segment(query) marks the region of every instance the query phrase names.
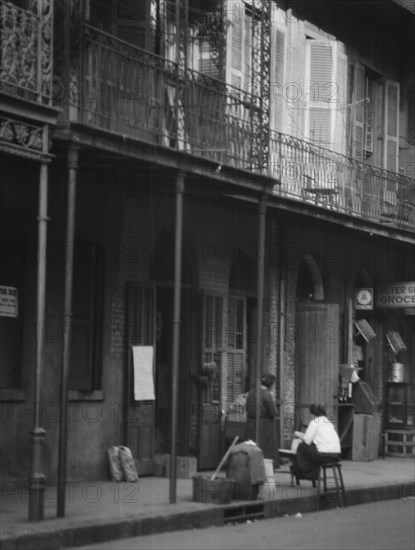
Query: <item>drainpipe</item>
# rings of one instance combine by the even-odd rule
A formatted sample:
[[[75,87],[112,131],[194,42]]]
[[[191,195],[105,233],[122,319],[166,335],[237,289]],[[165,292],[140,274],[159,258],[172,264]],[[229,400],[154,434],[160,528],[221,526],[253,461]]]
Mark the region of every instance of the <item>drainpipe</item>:
[[[28,508],[29,521],[39,521],[44,519],[44,502],[45,476],[43,472],[43,450],[46,432],[40,425],[41,380],[44,360],[44,336],[45,314],[46,274],[47,230],[48,172],[48,160],[43,158],[40,166],[39,189],[38,222],[37,278],[37,290],[36,365],[34,385],[35,415],[33,428],[30,433],[31,439],[31,471],[28,477],[28,485],[29,495]],[[43,153],[47,153],[49,137],[48,126],[46,125],[43,131]]]
[[[58,469],[58,474],[57,517],[64,517],[65,513],[65,490],[66,468],[67,444],[67,413],[68,391],[67,386],[68,382],[70,359],[72,304],[73,259],[75,228],[76,177],[78,166],[78,148],[71,146],[68,150],[67,158],[68,166],[67,223],[65,245],[65,265],[64,310],[63,348],[62,363],[60,403],[60,419]]]
[[[260,387],[262,375],[263,328],[263,309],[264,287],[264,272],[265,250],[266,213],[266,196],[264,192],[260,199],[258,209],[259,219],[258,226],[258,254],[257,277],[257,338],[255,384],[255,403],[256,407],[255,424],[255,440],[258,445],[259,439],[259,427],[260,405]]]
[[[285,244],[285,240],[280,226],[279,228],[280,232],[280,244],[279,267],[280,271],[279,282],[279,318],[278,339],[279,361],[278,359],[279,369],[279,395],[278,397],[280,405],[279,428],[280,440],[278,445],[282,445],[283,440],[284,419],[282,397],[283,399],[283,388],[284,374],[283,370],[284,366],[285,328],[285,324],[286,320],[285,315],[286,272],[286,268],[284,264],[284,259],[283,248]]]
[[[184,172],[178,172],[176,180],[176,210],[175,233],[175,251],[174,282],[173,336],[172,367],[172,403],[171,426],[170,459],[170,503],[176,503],[176,450],[177,428],[177,412],[178,390],[180,331],[181,283],[182,243],[183,209],[183,197],[185,185]]]

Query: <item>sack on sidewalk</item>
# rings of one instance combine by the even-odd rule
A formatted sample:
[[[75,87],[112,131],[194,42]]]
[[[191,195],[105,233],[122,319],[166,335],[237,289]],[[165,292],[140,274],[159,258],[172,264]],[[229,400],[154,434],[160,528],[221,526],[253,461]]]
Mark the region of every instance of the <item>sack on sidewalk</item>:
[[[122,468],[124,475],[124,479],[128,482],[135,482],[139,481],[139,479],[132,454],[129,448],[120,445],[119,450],[119,457]]]
[[[119,451],[119,446],[113,446],[107,449],[107,454],[108,460],[111,477],[112,481],[122,481],[124,478],[124,474],[120,460]]]

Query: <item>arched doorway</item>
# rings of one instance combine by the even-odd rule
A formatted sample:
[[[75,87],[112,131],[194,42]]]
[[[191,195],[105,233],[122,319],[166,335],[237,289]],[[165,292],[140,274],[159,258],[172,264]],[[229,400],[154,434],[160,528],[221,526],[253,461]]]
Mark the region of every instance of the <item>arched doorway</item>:
[[[332,420],[336,420],[339,359],[339,304],[329,304],[324,301],[325,297],[324,286],[319,267],[311,256],[306,256],[300,266],[297,279],[296,298],[295,367],[295,429],[301,429],[307,425],[310,419],[309,406],[313,403],[321,403],[325,405]]]

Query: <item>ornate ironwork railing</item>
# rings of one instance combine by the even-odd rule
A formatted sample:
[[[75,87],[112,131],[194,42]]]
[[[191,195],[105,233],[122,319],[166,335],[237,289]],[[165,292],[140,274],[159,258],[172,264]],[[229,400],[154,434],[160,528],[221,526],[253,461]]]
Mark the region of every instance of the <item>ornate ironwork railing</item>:
[[[284,134],[272,132],[269,141],[269,161],[266,169],[255,155],[255,139],[261,130],[255,110],[260,109],[258,98],[247,92],[216,79],[189,69],[181,69],[173,62],[140,49],[113,36],[84,23],[78,52],[77,71],[70,79],[70,116],[81,122],[145,141],[182,150],[215,161],[219,164],[268,175],[277,181],[273,193],[324,208],[382,223],[415,228],[415,182],[405,176],[377,168]]]
[[[53,0],[30,0],[28,9],[22,9],[8,1],[0,0],[1,44],[0,90],[6,93],[47,104],[52,104],[52,60]]]
[[[77,109],[78,120],[99,127],[151,142],[188,151],[221,163],[248,169],[254,167],[252,137],[255,126],[252,119],[253,111],[258,109],[256,98],[252,94],[190,69],[182,70],[173,62],[138,48],[84,23],[80,53],[81,74],[71,82],[70,101]]]
[[[384,223],[411,227],[415,227],[415,181],[403,175],[381,169],[290,136],[275,132],[271,138],[270,167],[270,175],[280,183],[274,187],[275,194],[296,198],[308,203],[342,212],[346,214]]]

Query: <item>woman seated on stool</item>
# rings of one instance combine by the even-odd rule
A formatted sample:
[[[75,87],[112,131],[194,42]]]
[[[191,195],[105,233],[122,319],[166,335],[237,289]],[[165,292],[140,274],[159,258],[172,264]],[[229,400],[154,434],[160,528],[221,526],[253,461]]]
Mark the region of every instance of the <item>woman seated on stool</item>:
[[[314,404],[310,406],[310,412],[315,418],[311,420],[305,433],[295,431],[293,436],[301,438],[302,442],[298,445],[295,458],[291,467],[291,471],[298,479],[317,480],[320,466],[326,463],[339,461],[341,457],[341,451],[340,440],[333,424],[328,420],[324,406],[320,404]]]

